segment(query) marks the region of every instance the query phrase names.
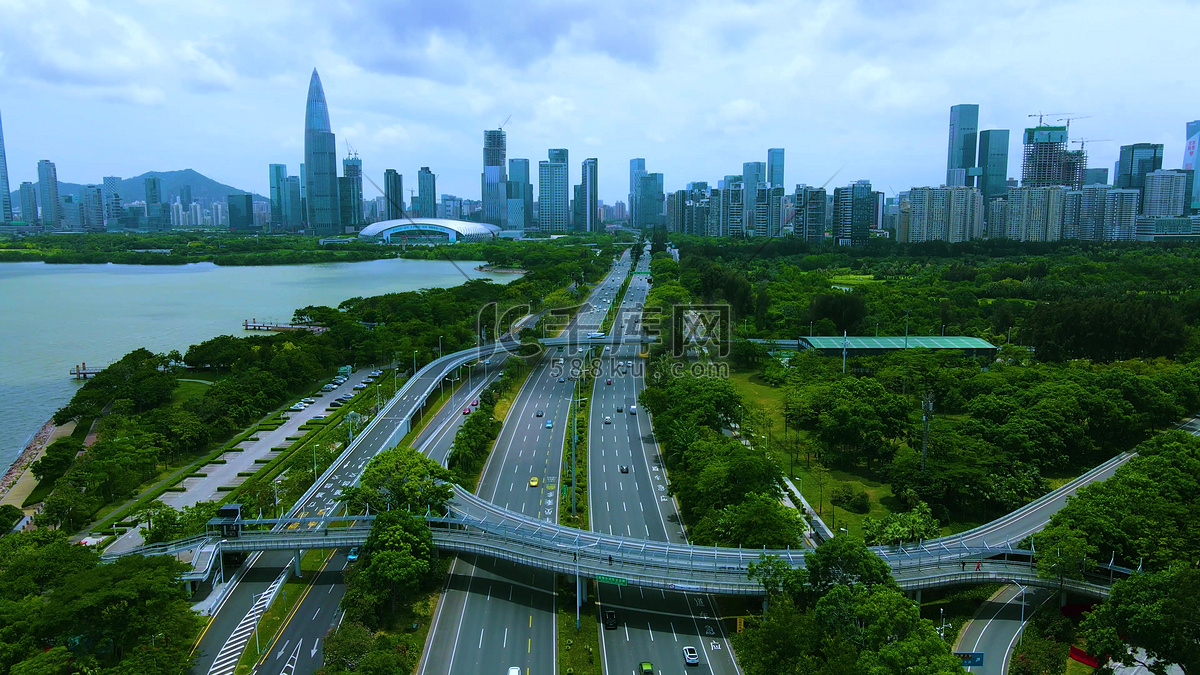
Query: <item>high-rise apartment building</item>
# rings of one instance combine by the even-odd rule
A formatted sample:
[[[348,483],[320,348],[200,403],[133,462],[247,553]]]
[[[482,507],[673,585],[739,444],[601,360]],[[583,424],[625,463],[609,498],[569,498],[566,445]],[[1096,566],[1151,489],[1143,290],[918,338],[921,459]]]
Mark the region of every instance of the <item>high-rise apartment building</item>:
[[[767,179],[771,187],[784,187],[784,157],[785,153],[784,148],[773,148],[768,149],[767,170]]]
[[[60,208],[61,208],[56,170],[54,163],[48,160],[39,160],[38,165],[39,188],[42,212],[41,221],[44,228],[51,230],[60,228]]]
[[[513,158],[508,161],[507,205],[508,215],[506,228],[512,231],[523,231],[532,227],[533,221],[533,191],[531,180],[529,160],[524,158]],[[520,202],[519,206],[513,202]]]
[[[1200,172],[1200,159],[1198,155],[1200,151],[1200,120],[1188,122],[1186,126],[1184,156],[1182,166],[1183,170],[1190,170],[1194,172]],[[1193,181],[1192,192],[1190,196],[1190,203],[1189,208],[1193,211],[1200,211],[1200,181]]]
[[[307,213],[308,233],[318,236],[331,236],[341,231],[335,136],[332,131],[323,87],[315,67],[310,80],[307,99],[305,121],[305,192]],[[232,228],[234,216],[232,207],[230,214]]]
[[[978,189],[965,186],[946,187],[915,187],[908,191],[908,205],[909,215],[906,239],[902,240],[912,243],[931,241],[946,241],[954,243],[982,238],[985,210],[982,194]]]
[[[1020,241],[1056,241],[1061,239],[1064,203],[1067,190],[1064,186],[1022,187],[1016,188],[1010,187],[1005,210],[1007,219],[1006,231],[998,230],[996,237],[1006,234],[1008,238]]]
[[[90,232],[103,232],[105,228],[105,219],[103,189],[101,185],[84,185],[81,192],[82,210],[82,220],[80,224],[82,230]]]
[[[1083,186],[1080,191],[1078,220],[1073,233],[1076,238],[1085,241],[1100,241],[1104,240],[1105,209],[1107,194],[1111,187],[1105,183],[1096,183]],[[1071,238],[1072,233],[1064,231],[1063,238]],[[1074,214],[1067,213],[1063,216],[1065,220]],[[1063,229],[1067,229],[1066,222]]]
[[[975,104],[959,104],[951,107],[950,114],[946,186],[963,185],[974,186],[974,179],[978,172],[976,168],[976,154],[978,131],[979,105]]]
[[[116,221],[123,215],[122,198],[120,193],[121,187],[121,178],[114,176],[107,176],[102,179],[103,218],[105,223],[116,227]]]
[[[812,187],[802,184],[797,184],[793,198],[793,235],[813,243],[820,243],[824,242],[826,215],[827,198],[826,189],[819,187]]]
[[[0,223],[12,222],[13,218],[7,162],[4,142],[2,120],[0,120]]]
[[[1163,144],[1143,143],[1121,146],[1117,169],[1114,179],[1114,187],[1121,189],[1135,189],[1141,194],[1144,189],[1146,175],[1162,168],[1163,158]]]
[[[27,181],[20,184],[20,205],[22,214],[22,218],[27,224],[32,225],[39,222],[37,203],[36,190],[33,183]]]
[[[504,226],[507,196],[506,151],[506,133],[501,129],[484,131],[483,164],[483,171],[481,175],[481,191],[483,207],[482,222],[498,226]]]
[[[1009,149],[1009,129],[992,129],[979,132],[978,160],[979,168],[978,186],[985,202],[1005,196],[1007,192],[1008,153]]]
[[[284,216],[285,192],[287,177],[287,168],[285,164],[269,164],[269,173],[270,224],[272,231],[278,231],[284,227],[285,220]]]
[[[860,180],[848,186],[835,189],[833,197],[833,234],[834,242],[839,245],[848,245],[858,247],[866,245],[871,227],[875,220],[875,196],[869,180]]]
[[[249,231],[254,229],[254,223],[252,195],[248,194],[232,194],[227,196],[228,218],[228,226],[231,231]],[[193,226],[198,224],[193,222]]]
[[[418,218],[433,218],[437,216],[436,195],[436,175],[432,173],[429,167],[421,167],[418,173],[418,191],[413,208]]]
[[[393,220],[403,218],[403,176],[394,169],[386,169],[384,175],[384,195],[385,211],[379,214],[380,220]]]
[[[343,177],[338,179],[339,190],[340,220],[343,230],[354,232],[361,228],[363,224],[363,203],[362,164],[360,158],[354,153],[343,159]]]
[[[1123,189],[1110,189],[1106,195],[1104,221],[1104,240],[1109,241],[1132,241],[1136,239],[1136,230],[1139,207],[1140,194],[1139,190],[1133,188]]]
[[[1024,153],[1022,171],[1021,187],[1038,187],[1064,185],[1064,162],[1066,158],[1068,137],[1067,127],[1043,125],[1033,128],[1026,128],[1023,136]]]
[[[570,218],[570,187],[567,162],[568,154],[566,149],[550,149],[548,153],[549,161],[539,161],[538,210],[538,223],[540,231],[550,233],[563,233],[568,231]]]
[[[640,178],[646,174],[645,158],[635,158],[630,160],[630,171],[629,204],[630,222],[636,223],[638,219],[637,214],[637,193],[640,183]]]
[[[1190,209],[1191,181],[1194,174],[1187,171],[1172,171],[1160,169],[1145,175],[1144,180],[1142,215],[1150,217],[1177,217],[1187,215]]]
[[[588,158],[583,161],[581,168],[581,193],[580,198],[583,202],[581,209],[584,219],[584,223],[576,223],[576,229],[594,233],[601,229],[598,213],[599,208],[598,187],[598,158]]]

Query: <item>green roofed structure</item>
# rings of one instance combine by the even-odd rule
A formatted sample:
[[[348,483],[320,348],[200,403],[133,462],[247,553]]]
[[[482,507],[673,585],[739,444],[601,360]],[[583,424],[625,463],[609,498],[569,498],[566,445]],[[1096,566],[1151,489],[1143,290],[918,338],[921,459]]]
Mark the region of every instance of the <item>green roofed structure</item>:
[[[824,355],[833,356],[841,356],[844,347],[848,356],[861,356],[876,355],[899,350],[921,348],[935,350],[958,350],[969,356],[995,357],[998,347],[982,339],[962,336],[901,336],[885,336],[881,337],[859,336],[816,336],[802,337],[797,340],[754,340],[769,345],[772,350],[780,349],[817,350]]]

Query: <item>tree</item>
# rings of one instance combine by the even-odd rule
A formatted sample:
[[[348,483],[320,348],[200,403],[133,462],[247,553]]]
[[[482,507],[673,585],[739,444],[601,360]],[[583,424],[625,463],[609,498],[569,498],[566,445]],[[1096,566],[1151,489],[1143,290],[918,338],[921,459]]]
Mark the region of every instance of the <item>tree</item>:
[[[869,517],[864,520],[865,542],[869,545],[892,545],[923,540],[937,536],[940,530],[937,520],[933,516],[929,506],[923,502],[917,501],[915,506],[909,511],[904,513],[892,513],[878,519]]]
[[[804,524],[797,512],[781,504],[778,499],[761,493],[750,493],[739,503],[730,505],[711,513],[697,525],[695,537],[699,542],[750,548],[766,548],[778,549],[801,546]]]
[[[372,458],[365,468],[357,490],[347,492],[346,497],[355,506],[361,509],[369,505],[373,512],[405,509],[423,515],[429,508],[439,513],[443,512],[445,503],[453,496],[452,477],[449,471],[410,447],[398,447],[381,453]]]
[[[801,606],[809,606],[835,586],[844,585],[861,585],[868,588],[876,586],[896,587],[887,563],[867,548],[864,543],[845,534],[841,534],[826,541],[813,551],[806,554],[802,577],[798,579],[803,585],[801,601]]]
[[[1095,565],[1094,558],[1098,548],[1090,542],[1086,534],[1065,525],[1052,523],[1035,536],[1035,558],[1038,574],[1041,578],[1062,580],[1066,578],[1080,579]]]
[[[362,659],[370,652],[374,639],[372,632],[359,622],[352,621],[342,623],[332,632],[326,638],[323,649],[325,666],[336,671],[353,671],[357,669]]]
[[[1081,627],[1091,653],[1109,655],[1116,662],[1125,665],[1142,665],[1156,675],[1165,675],[1170,664],[1177,664],[1185,672],[1200,672],[1200,621],[1197,617],[1197,609],[1200,605],[1200,569],[1179,567],[1158,572],[1136,574],[1113,585],[1109,598],[1085,616]],[[1138,650],[1145,650],[1146,658],[1140,658]]]
[[[435,551],[428,526],[424,521],[405,511],[394,510],[379,513],[372,525],[360,560],[347,571],[347,591],[342,605],[357,620],[372,626],[380,620],[384,606],[394,611],[396,604],[410,601],[430,576]]]

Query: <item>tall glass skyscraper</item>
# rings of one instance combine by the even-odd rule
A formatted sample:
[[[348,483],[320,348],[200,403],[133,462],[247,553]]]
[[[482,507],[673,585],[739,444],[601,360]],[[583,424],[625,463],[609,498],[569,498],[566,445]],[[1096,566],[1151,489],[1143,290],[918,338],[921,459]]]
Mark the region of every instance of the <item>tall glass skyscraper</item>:
[[[629,222],[634,223],[638,222],[638,218],[637,211],[638,207],[637,198],[641,177],[646,175],[646,166],[644,158],[635,158],[630,160],[629,213]]]
[[[588,158],[582,163],[581,172],[581,193],[580,198],[583,203],[578,209],[583,216],[583,223],[576,223],[576,229],[591,232],[599,231],[598,206],[598,158]]]
[[[959,104],[951,107],[949,132],[946,186],[962,185],[973,186],[974,180],[971,169],[975,167],[979,106],[975,104]]]
[[[482,222],[498,226],[504,226],[507,195],[506,154],[506,134],[502,129],[484,131],[483,164],[483,171],[481,175],[481,191],[483,211]]]
[[[416,216],[422,218],[433,218],[437,216],[436,199],[437,192],[436,185],[436,175],[432,173],[429,167],[421,167],[418,173],[418,190],[416,200],[412,206]]]
[[[530,163],[528,159],[522,158],[513,158],[508,161],[507,202],[507,211],[506,230],[522,231],[531,227],[533,211],[533,194],[530,171]]]
[[[752,223],[754,222],[756,206],[758,184],[767,180],[766,164],[762,162],[745,162],[743,166],[743,223],[745,227],[745,232],[753,232]]]
[[[1200,133],[1200,120],[1187,122],[1186,129],[1185,151],[1182,166],[1183,170],[1191,170],[1195,172],[1200,172]],[[1200,210],[1200,181],[1193,180],[1193,187],[1190,199],[1190,208],[1194,210]],[[0,154],[2,154],[2,148],[0,148]]]
[[[1009,129],[993,129],[980,132],[978,143],[978,161],[980,172],[978,187],[983,196],[985,202],[995,198],[1004,197],[1007,193],[1007,179],[1009,140]]]
[[[285,193],[287,176],[287,169],[285,164],[269,164],[269,183],[270,219],[271,231],[278,231],[285,223],[284,213],[286,197]]]
[[[336,144],[335,135],[332,133],[325,96],[319,75],[314,67],[310,82],[305,115],[305,187],[309,233],[318,236],[330,236],[341,231],[338,195]]]
[[[779,187],[784,187],[784,148],[772,148],[768,150],[767,169],[767,180],[772,188]]]
[[[340,219],[342,228],[353,228],[356,232],[363,224],[363,208],[362,165],[361,160],[355,153],[343,159],[343,177],[338,179],[339,189]]]
[[[42,212],[41,219],[43,227],[47,229],[57,229],[60,224],[60,209],[58,184],[55,164],[48,160],[39,160],[38,165],[39,189],[42,206],[41,207]]]
[[[379,214],[380,220],[390,220],[401,219],[403,210],[403,176],[394,169],[386,169],[384,175],[385,211]]]
[[[569,194],[570,189],[567,160],[568,153],[567,149],[550,149],[548,153],[549,161],[539,161],[539,185],[538,190],[539,212],[539,226],[542,232],[562,233],[568,230],[570,216],[569,203],[570,199]]]
[[[7,165],[3,135],[2,120],[0,120],[0,222],[11,222],[13,218]],[[34,216],[36,220],[36,214]]]

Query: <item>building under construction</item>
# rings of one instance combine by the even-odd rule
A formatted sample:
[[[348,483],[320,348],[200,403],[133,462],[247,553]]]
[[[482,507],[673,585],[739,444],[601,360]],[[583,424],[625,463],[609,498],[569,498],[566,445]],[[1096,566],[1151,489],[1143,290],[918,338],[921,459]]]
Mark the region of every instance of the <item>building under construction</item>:
[[[1043,187],[1061,185],[1071,185],[1064,173],[1068,166],[1068,155],[1078,154],[1067,151],[1068,131],[1066,126],[1055,126],[1041,125],[1034,128],[1026,128],[1024,134],[1024,151],[1021,187]],[[1081,169],[1079,181],[1083,181]]]

